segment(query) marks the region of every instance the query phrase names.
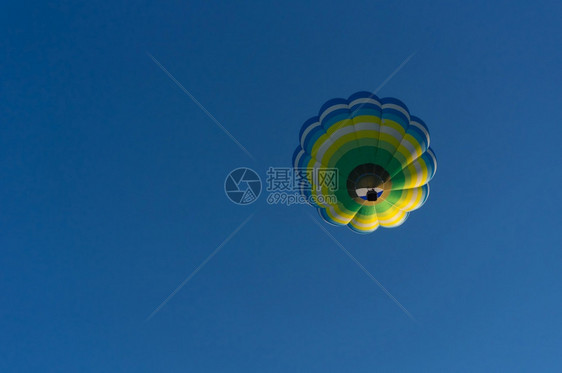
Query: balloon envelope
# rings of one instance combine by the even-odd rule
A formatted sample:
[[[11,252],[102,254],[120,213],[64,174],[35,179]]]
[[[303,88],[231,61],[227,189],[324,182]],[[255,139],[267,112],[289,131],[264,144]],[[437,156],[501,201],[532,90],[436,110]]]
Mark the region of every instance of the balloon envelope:
[[[300,182],[300,191],[311,205],[315,206],[324,220],[335,225],[347,225],[353,230],[360,233],[369,233],[380,227],[396,227],[404,222],[410,212],[422,206],[429,195],[429,182],[435,174],[437,164],[435,156],[431,148],[429,132],[422,120],[410,114],[405,104],[394,98],[380,98],[368,92],[358,92],[345,99],[338,98],[330,100],[321,107],[318,116],[311,118],[303,124],[300,133],[300,143],[293,156],[294,171],[305,176],[306,182]]]

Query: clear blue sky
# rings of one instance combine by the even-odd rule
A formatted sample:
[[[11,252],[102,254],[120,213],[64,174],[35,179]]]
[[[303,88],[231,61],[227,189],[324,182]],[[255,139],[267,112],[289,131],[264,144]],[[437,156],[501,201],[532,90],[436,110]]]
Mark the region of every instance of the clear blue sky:
[[[12,2],[0,6],[0,372],[552,372],[561,370],[562,246],[560,235],[561,180],[562,8],[560,1],[411,1],[305,2],[251,1],[139,2],[106,1],[95,4]],[[301,126],[328,98],[345,97],[359,90],[374,90],[412,53],[416,55],[383,87],[378,96],[396,96],[428,124],[439,163],[427,204],[398,229],[381,229],[368,236],[324,225],[417,319],[412,321],[308,218],[309,206],[269,206],[263,197],[252,206],[234,206],[222,192],[228,171],[245,165],[264,175],[267,166],[289,166]],[[257,159],[251,161],[156,65],[146,53],[158,59]],[[254,211],[254,217],[149,322],[144,319]]]

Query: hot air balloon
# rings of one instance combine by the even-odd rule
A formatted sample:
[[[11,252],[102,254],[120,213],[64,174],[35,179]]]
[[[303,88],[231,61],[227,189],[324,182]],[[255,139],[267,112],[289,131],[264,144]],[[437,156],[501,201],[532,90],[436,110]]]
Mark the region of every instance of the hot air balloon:
[[[437,164],[435,155],[431,148],[428,128],[421,119],[411,115],[405,104],[394,98],[380,98],[369,92],[358,92],[345,99],[338,98],[330,100],[321,107],[318,115],[306,121],[300,130],[300,143],[293,156],[293,164],[296,172],[307,170],[312,172],[300,172],[306,176],[306,182],[300,183],[300,193],[305,197],[307,202],[315,207],[326,222],[336,225],[346,225],[354,231],[360,233],[374,232],[378,227],[396,227],[402,224],[411,212],[424,204],[429,194],[429,182],[435,174]],[[323,171],[337,170],[337,180],[330,179],[331,184],[321,177]]]

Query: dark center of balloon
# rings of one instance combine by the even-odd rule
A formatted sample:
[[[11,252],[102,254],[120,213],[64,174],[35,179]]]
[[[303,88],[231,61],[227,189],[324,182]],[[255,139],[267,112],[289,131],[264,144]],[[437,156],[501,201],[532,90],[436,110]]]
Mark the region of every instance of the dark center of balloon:
[[[383,186],[390,176],[385,169],[378,165],[369,163],[357,166],[349,175],[347,179],[347,187],[349,195],[356,200],[361,201],[375,202],[384,192]]]

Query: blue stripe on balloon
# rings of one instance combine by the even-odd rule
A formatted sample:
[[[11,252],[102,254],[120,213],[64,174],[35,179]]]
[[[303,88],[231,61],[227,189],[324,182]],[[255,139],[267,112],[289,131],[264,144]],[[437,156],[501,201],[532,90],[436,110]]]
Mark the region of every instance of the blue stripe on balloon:
[[[318,117],[313,117],[305,121],[301,127],[299,134],[299,139],[301,139],[303,134],[309,126],[313,125],[314,123],[318,122]]]

